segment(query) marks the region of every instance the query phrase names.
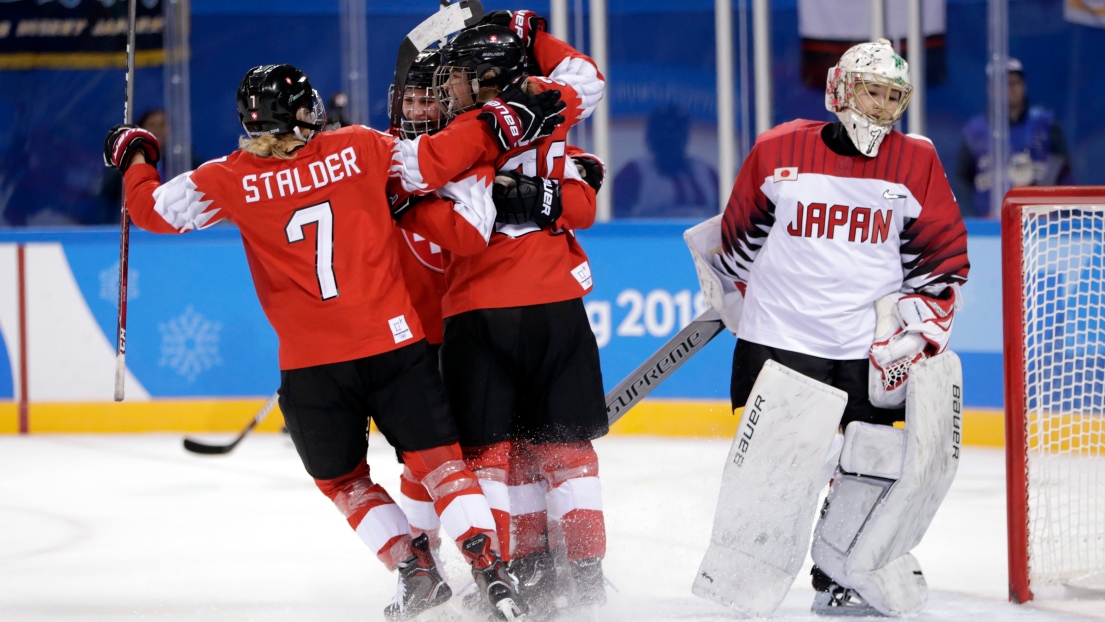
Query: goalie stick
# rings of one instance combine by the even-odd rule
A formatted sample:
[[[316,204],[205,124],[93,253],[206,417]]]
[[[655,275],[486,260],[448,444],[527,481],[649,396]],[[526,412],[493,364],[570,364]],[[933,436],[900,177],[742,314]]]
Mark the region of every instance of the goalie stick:
[[[606,395],[606,402],[608,421],[612,425],[690,358],[696,354],[725,328],[718,312],[714,308],[709,308],[693,320],[638,367]]]
[[[279,393],[274,393],[249,423],[233,441],[228,444],[207,444],[188,438],[183,439],[183,448],[194,453],[209,455],[227,454],[231,451],[262,422],[276,405],[279,397]]]

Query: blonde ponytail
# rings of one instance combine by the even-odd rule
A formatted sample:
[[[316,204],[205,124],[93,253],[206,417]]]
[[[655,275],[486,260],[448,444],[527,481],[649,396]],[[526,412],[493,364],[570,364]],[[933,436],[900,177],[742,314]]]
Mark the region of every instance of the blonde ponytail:
[[[274,158],[288,160],[294,157],[293,151],[304,144],[304,141],[298,138],[292,133],[276,135],[265,134],[255,138],[244,136],[239,137],[239,149],[263,158]]]

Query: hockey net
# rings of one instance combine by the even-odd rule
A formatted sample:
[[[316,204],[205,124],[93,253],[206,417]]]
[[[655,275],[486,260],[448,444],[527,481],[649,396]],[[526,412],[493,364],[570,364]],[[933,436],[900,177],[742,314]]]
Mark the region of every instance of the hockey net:
[[[1010,600],[1023,603],[1047,585],[1105,591],[1105,187],[1016,188],[1006,196],[1002,218],[1003,292],[1007,482]]]

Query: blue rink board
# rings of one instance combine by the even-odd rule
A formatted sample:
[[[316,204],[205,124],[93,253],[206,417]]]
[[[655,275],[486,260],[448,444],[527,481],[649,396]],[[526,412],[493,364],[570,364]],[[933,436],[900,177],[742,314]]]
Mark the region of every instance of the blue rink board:
[[[182,236],[158,236],[140,231],[132,233],[131,292],[128,315],[128,366],[154,397],[216,397],[269,395],[279,383],[276,337],[257,303],[238,231],[227,225]],[[578,233],[591,261],[596,289],[584,299],[600,346],[604,383],[609,390],[702,310],[694,269],[681,233],[694,223],[678,221],[642,223],[606,223]],[[981,223],[971,225],[972,274],[983,277],[976,289],[972,283],[964,290],[968,305],[958,319],[953,345],[964,361],[966,406],[998,408],[1002,405],[1001,351],[1000,297],[990,292],[1000,268],[999,258],[987,245],[997,246],[997,226]],[[105,336],[114,342],[116,311],[110,283],[104,284],[118,256],[118,229],[106,227],[75,230],[0,231],[0,242],[61,242],[77,282]],[[734,340],[726,331],[653,393],[656,397],[690,399],[727,399]],[[0,399],[12,396],[10,362],[0,359]]]

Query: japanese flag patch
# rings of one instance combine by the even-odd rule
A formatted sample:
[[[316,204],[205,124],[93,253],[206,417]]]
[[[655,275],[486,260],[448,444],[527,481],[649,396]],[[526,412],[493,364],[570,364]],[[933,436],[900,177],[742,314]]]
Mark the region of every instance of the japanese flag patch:
[[[774,172],[773,181],[776,183],[783,181],[796,181],[798,176],[798,167],[782,167],[780,168],[776,168]]]

